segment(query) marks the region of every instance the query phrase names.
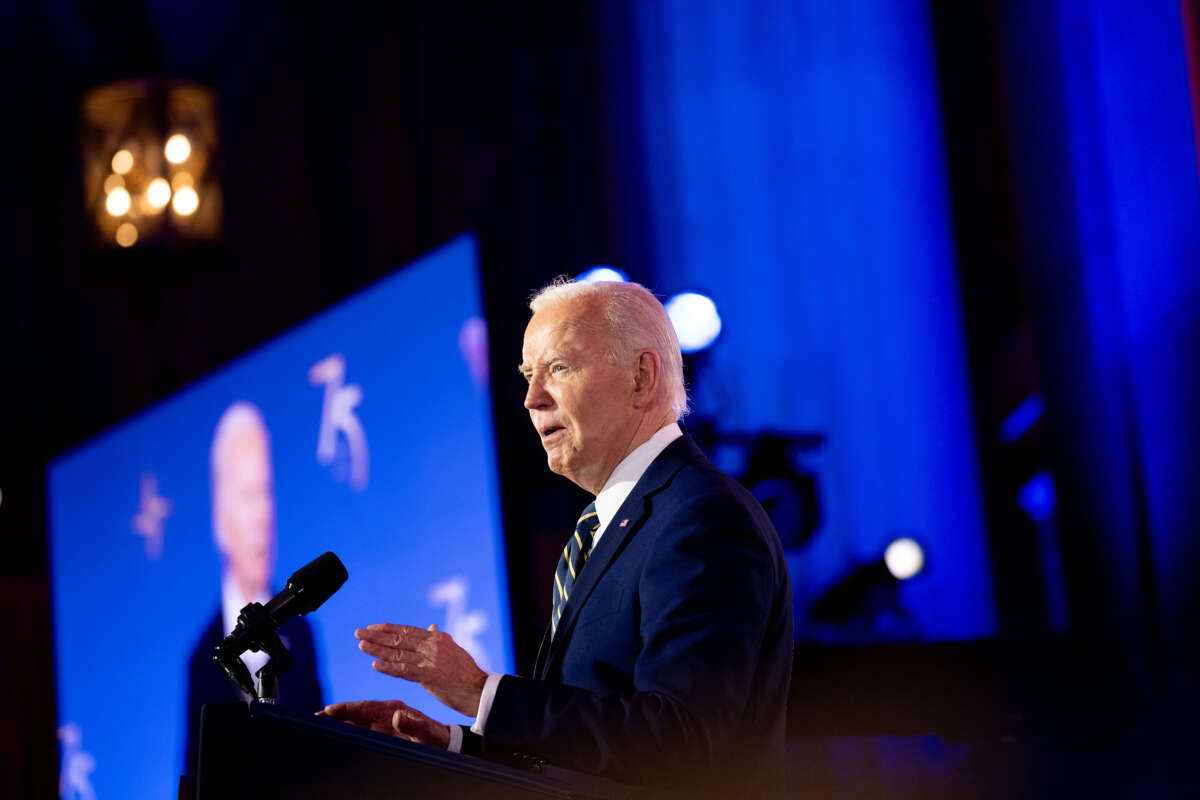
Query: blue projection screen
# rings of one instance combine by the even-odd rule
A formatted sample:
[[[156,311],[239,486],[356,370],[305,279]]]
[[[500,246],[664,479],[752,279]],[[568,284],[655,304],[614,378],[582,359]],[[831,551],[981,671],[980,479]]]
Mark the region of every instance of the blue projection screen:
[[[426,626],[436,622],[492,672],[514,669],[488,383],[486,328],[482,317],[475,242],[463,236],[50,464],[48,488],[63,796],[104,798],[173,797],[186,764],[189,688],[211,681],[228,691],[229,683],[209,660],[224,606],[238,604],[265,573],[272,596],[295,570],[329,549],[338,554],[350,573],[347,583],[297,630],[283,632],[308,680],[325,701],[398,698],[445,722],[464,721],[413,684],[374,672],[354,639],[353,628],[384,621]],[[285,675],[280,701],[289,697]]]

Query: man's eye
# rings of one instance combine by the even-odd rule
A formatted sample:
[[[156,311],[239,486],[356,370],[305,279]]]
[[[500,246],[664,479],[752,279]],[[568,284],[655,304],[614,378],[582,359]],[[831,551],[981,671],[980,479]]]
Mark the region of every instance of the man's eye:
[[[566,365],[562,364],[556,364],[551,367],[551,373],[558,373],[565,372],[567,369]]]

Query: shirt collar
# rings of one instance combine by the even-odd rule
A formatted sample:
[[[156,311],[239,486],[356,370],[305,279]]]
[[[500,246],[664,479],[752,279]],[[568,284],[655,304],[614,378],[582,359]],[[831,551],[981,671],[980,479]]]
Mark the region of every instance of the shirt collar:
[[[622,460],[613,471],[595,500],[599,528],[593,536],[593,545],[600,537],[636,484],[650,465],[667,446],[684,434],[677,422],[672,422],[660,429],[645,442],[637,447]]]

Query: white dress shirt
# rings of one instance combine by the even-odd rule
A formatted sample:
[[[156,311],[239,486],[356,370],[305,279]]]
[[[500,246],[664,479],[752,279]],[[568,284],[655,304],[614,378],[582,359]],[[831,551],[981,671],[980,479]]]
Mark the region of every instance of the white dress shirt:
[[[596,547],[614,516],[650,465],[667,446],[683,435],[679,423],[673,422],[660,429],[645,442],[633,450],[616,466],[594,501],[599,527],[593,535],[592,550]],[[473,732],[482,735],[502,674],[493,673],[488,676],[483,689],[475,721],[471,728]],[[453,752],[461,752],[462,730],[459,725],[450,725],[450,741],[447,749]]]

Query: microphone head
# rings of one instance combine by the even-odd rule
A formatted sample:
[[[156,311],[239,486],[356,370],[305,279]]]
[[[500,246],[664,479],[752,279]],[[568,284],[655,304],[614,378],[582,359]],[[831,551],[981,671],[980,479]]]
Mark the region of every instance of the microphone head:
[[[343,585],[348,577],[348,572],[338,557],[333,552],[327,552],[297,570],[287,581],[286,587],[295,595],[297,613],[303,615],[315,610]]]

